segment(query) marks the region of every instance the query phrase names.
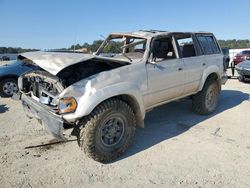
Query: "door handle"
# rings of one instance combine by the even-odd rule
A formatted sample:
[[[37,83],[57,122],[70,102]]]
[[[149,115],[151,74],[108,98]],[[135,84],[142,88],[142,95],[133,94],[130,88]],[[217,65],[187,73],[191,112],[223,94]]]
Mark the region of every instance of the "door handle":
[[[178,68],[178,71],[182,71],[184,69],[182,68]]]

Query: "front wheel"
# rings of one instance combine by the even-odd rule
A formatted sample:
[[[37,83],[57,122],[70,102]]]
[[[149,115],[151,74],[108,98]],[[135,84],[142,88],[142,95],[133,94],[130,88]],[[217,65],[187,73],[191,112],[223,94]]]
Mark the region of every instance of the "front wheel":
[[[105,101],[96,108],[82,123],[83,128],[81,128],[80,133],[78,137],[78,141],[79,145],[89,157],[97,161],[102,162],[110,162],[118,157],[127,149],[131,142],[134,134],[136,125],[135,116],[130,106],[126,103],[120,100],[116,99],[112,99]]]
[[[17,81],[16,79],[8,78],[3,80],[0,83],[0,96],[5,97],[10,97],[15,93],[18,91]]]
[[[239,75],[238,78],[239,81],[241,82],[245,82],[245,79],[243,75]]]
[[[193,111],[201,115],[207,115],[215,111],[216,107],[217,107],[220,90],[220,88],[218,80],[210,79],[208,79],[205,83],[203,87],[202,91],[193,96],[192,103],[192,107]]]

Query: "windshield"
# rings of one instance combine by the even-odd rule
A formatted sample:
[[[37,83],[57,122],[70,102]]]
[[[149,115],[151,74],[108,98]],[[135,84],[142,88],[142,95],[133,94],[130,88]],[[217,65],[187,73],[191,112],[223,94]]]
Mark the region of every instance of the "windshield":
[[[147,40],[143,38],[134,37],[128,36],[118,36],[114,37],[110,36],[101,46],[96,55],[100,55],[100,56],[113,58],[130,60],[128,61],[132,62],[133,61],[142,59],[144,55],[146,47],[146,44]]]

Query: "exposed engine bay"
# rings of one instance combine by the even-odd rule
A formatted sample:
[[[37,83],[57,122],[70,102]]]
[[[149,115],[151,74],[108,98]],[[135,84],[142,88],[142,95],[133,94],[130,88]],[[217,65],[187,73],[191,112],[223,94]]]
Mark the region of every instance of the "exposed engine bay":
[[[120,67],[126,65],[130,64],[129,63],[123,62],[117,62],[108,60],[96,59],[92,59],[84,62],[72,65],[64,69],[57,74],[58,78],[60,78],[62,84],[66,87],[67,87],[78,81],[101,72],[106,71]]]
[[[121,62],[99,59],[92,59],[75,64],[69,66],[60,71],[57,75],[53,75],[46,71],[42,69],[29,72],[21,76],[19,80],[19,88],[22,93],[28,94],[34,99],[44,104],[52,106],[56,106],[56,102],[55,100],[57,95],[61,93],[64,89],[73,84],[81,80],[86,78],[104,71],[107,71],[123,66],[130,64],[126,62]]]

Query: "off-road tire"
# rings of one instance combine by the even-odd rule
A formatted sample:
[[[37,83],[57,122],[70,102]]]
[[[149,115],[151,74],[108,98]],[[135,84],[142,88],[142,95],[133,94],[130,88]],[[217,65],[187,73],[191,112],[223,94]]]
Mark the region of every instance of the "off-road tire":
[[[105,163],[109,162],[115,159],[121,155],[128,147],[131,143],[135,132],[136,126],[136,122],[134,113],[130,106],[125,102],[121,100],[117,99],[110,99],[105,101],[95,108],[91,114],[80,122],[80,129],[78,139],[78,144],[84,151],[87,156],[97,161]],[[121,118],[124,122],[124,129],[123,136],[119,139],[121,139],[116,145],[107,147],[108,146],[104,145],[102,133],[103,129],[104,122],[111,117],[117,117]]]
[[[195,113],[202,115],[206,115],[210,114],[215,111],[215,110],[217,106],[220,90],[220,86],[218,80],[216,80],[212,78],[208,78],[203,87],[203,89],[192,97],[192,108]],[[208,95],[210,96],[209,92],[213,92],[213,98],[214,102],[212,107],[210,107],[207,105]]]
[[[14,83],[15,83],[17,87],[17,81],[16,79],[9,78],[5,78],[7,79],[2,79],[4,80],[0,81],[0,96],[3,97],[10,97],[13,95],[9,95],[5,93],[3,88],[5,83],[9,82]]]

